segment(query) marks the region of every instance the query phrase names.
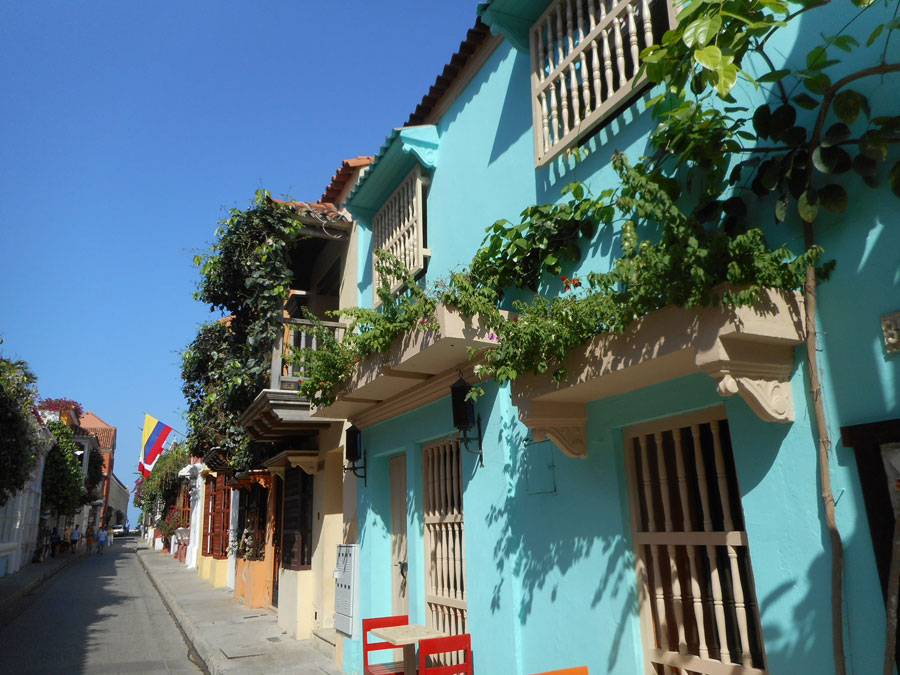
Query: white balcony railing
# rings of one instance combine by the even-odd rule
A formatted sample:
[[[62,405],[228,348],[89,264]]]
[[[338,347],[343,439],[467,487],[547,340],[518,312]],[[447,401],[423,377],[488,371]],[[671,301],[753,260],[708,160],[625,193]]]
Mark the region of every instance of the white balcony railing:
[[[640,66],[639,51],[657,41],[674,21],[675,12],[671,0],[554,0],[530,30],[530,47],[532,63],[532,99],[536,165],[541,166],[572,145],[600,120],[613,114],[633,93],[636,75]]]
[[[425,189],[428,181],[418,164],[408,175],[375,215],[372,222],[373,238],[373,250],[384,249],[398,258],[414,276],[420,273],[424,268],[426,258],[432,254],[425,246]],[[374,297],[374,306],[381,304],[376,292],[381,282],[375,266],[376,260],[373,254],[372,266]],[[392,291],[396,293],[402,286],[402,282],[395,282],[392,286]]]
[[[315,336],[303,331],[302,327],[311,327],[314,323],[305,319],[283,317],[284,330],[277,340],[273,348],[270,389],[292,391],[298,390],[300,381],[303,377],[303,366],[294,364],[289,357],[292,351],[306,348],[318,350],[320,346]],[[332,331],[335,339],[339,341],[343,336],[345,325],[340,323],[321,321],[321,324]]]

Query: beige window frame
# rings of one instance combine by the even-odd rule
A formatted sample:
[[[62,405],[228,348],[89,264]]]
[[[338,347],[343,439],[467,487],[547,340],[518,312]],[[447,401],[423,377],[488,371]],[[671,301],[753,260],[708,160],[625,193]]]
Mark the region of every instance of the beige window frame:
[[[376,267],[377,259],[373,253],[378,249],[383,249],[393,254],[404,264],[414,277],[424,271],[426,259],[431,256],[431,251],[425,247],[426,241],[426,190],[429,180],[420,166],[416,166],[404,179],[375,215],[372,222],[373,242],[372,272],[373,286],[373,307],[377,307],[381,304],[377,292],[380,280]],[[394,282],[391,287],[392,293],[399,293],[403,287],[403,282]]]
[[[765,675],[767,668],[747,537],[724,406],[624,429],[624,434],[645,674]]]
[[[425,597],[427,626],[450,635],[467,633],[467,591],[465,563],[463,496],[460,447],[458,441],[446,437],[422,447],[425,569]],[[446,665],[460,663],[460,656],[454,653],[448,657]]]
[[[619,112],[642,82],[635,79],[640,66],[639,51],[658,41],[664,31],[675,23],[673,0],[554,0],[529,31],[532,72],[532,95],[535,165],[541,167],[574,144],[598,122]]]

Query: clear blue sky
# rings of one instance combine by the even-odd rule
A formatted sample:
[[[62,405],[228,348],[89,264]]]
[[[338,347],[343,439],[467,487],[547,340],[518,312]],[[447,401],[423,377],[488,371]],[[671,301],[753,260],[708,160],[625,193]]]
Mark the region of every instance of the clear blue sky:
[[[344,158],[375,153],[391,129],[404,123],[475,21],[476,0],[213,1],[141,3],[114,1],[71,2],[23,1],[0,4],[0,334],[0,355],[28,361],[37,376],[41,396],[73,398],[119,429],[115,473],[130,488],[135,480],[144,411],[183,431],[184,402],[180,392],[179,351],[190,342],[198,324],[211,318],[208,309],[191,298],[198,276],[191,257],[211,244],[216,224],[230,206],[245,207],[257,188],[314,202]]]

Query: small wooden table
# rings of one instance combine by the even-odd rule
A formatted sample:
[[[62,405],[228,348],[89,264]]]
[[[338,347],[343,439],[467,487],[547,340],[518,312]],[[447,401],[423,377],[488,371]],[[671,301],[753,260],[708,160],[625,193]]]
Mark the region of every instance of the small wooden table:
[[[370,633],[390,643],[403,648],[404,675],[416,675],[417,671],[416,652],[416,645],[421,640],[447,636],[442,632],[417,623],[405,625],[371,629]]]

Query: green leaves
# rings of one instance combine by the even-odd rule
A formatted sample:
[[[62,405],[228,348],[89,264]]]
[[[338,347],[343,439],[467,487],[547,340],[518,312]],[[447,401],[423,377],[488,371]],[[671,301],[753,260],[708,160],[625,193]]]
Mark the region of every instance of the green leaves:
[[[852,125],[858,117],[860,112],[864,112],[867,117],[871,116],[868,99],[858,92],[850,89],[840,91],[835,97],[832,108],[836,116],[846,125]]]
[[[829,184],[819,190],[818,195],[821,205],[828,210],[837,213],[844,213],[848,205],[849,198],[846,189],[842,186],[838,184]]]
[[[685,28],[682,36],[682,40],[687,47],[705,47],[722,27],[722,21],[719,15],[705,16],[691,23]]]
[[[896,162],[892,167],[888,175],[888,183],[892,192],[898,197],[900,197],[900,162]]]
[[[806,222],[813,222],[818,214],[819,202],[819,195],[814,189],[810,188],[803,192],[798,201],[798,211],[802,220]]]
[[[708,70],[715,71],[721,67],[723,63],[722,51],[717,46],[711,45],[701,49],[694,51],[694,60],[699,64]]]
[[[815,167],[818,171],[827,174],[839,174],[847,172],[851,169],[851,159],[849,153],[837,146],[828,147],[824,146],[819,146],[812,152],[812,160]]]

